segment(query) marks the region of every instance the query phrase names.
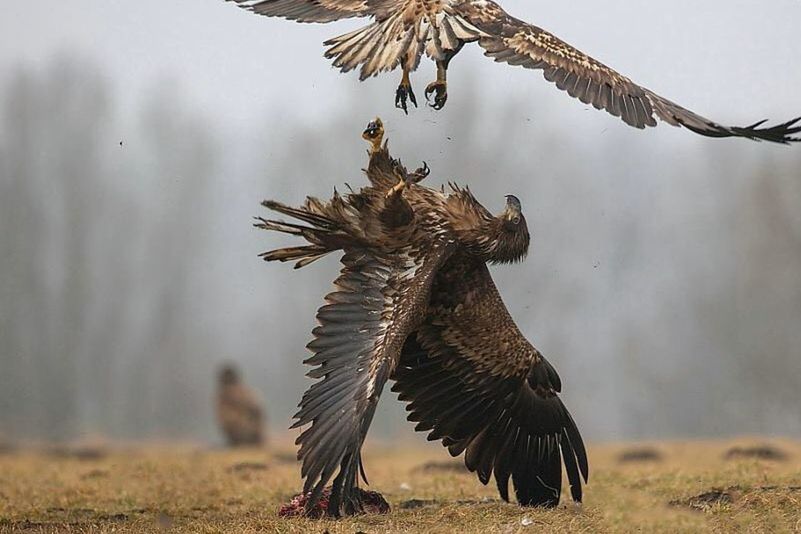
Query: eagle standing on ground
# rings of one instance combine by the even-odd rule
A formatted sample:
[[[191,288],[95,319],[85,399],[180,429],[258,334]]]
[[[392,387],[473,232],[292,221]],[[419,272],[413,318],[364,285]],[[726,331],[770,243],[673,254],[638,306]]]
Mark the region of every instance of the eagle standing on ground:
[[[264,415],[261,404],[256,393],[241,381],[240,373],[233,365],[227,364],[221,368],[218,375],[217,398],[217,417],[220,428],[229,446],[257,446],[264,444]]]
[[[429,173],[426,166],[411,173],[389,155],[378,118],[363,134],[372,144],[367,175],[371,185],[341,197],[337,192],[328,203],[311,197],[299,209],[268,200],[263,205],[304,224],[259,218],[258,227],[303,237],[309,244],[269,251],[261,255],[267,261],[295,261],[300,268],[333,251],[343,251],[341,273],[317,314],[318,323],[308,347],[314,354],[304,362],[315,367],[307,375],[318,380],[303,395],[293,428],[306,427],[297,439],[307,513],[315,515],[322,496],[329,501],[325,513],[332,516],[362,512],[362,494],[358,487],[359,473],[366,482],[360,451],[385,383],[391,379],[418,431],[428,431],[428,440],[440,440],[453,457],[464,453],[466,466],[486,485],[493,474],[501,497],[507,501],[510,477],[520,505],[556,507],[560,499],[563,462],[574,501],[580,501],[589,470],[584,445],[573,419],[558,397],[562,384],[553,366],[524,338],[502,301],[486,264],[521,262],[528,250],[530,237],[518,198],[508,195],[505,208],[497,217],[485,209],[468,190],[452,185],[449,194],[417,184]],[[330,493],[325,487],[333,477]]]
[[[259,15],[276,16],[307,23],[324,23],[346,18],[361,17],[374,19],[372,23],[355,31],[326,41],[326,55],[343,73],[360,68],[360,80],[401,67],[403,72],[401,82],[396,92],[396,106],[407,112],[407,99],[417,106],[409,74],[416,70],[424,53],[437,64],[437,79],[426,87],[425,95],[434,109],[442,109],[447,99],[447,70],[450,62],[466,43],[478,42],[487,56],[499,62],[542,70],[545,78],[570,95],[620,118],[626,123],[639,129],[656,126],[658,118],[674,126],[682,126],[696,133],[711,137],[741,137],[787,144],[801,139],[791,136],[801,131],[801,117],[774,126],[762,127],[766,120],[744,127],[724,126],[696,114],[646,89],[542,29],[511,16],[492,0],[230,0]]]

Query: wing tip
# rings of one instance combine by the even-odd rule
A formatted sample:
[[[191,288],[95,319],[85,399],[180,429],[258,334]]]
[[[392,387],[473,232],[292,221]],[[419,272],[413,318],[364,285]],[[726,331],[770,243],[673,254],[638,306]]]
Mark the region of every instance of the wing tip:
[[[801,137],[794,137],[801,132],[801,116],[772,126],[761,127],[766,123],[767,119],[760,120],[748,126],[740,127],[725,127],[712,122],[705,123],[703,127],[693,125],[679,118],[678,123],[689,130],[703,136],[716,138],[739,137],[758,142],[765,141],[785,145],[801,142]]]

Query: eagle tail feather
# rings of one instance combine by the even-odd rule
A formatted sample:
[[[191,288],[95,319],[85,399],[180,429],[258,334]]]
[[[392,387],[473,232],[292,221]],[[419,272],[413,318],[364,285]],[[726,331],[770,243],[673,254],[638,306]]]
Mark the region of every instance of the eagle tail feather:
[[[377,21],[349,33],[330,39],[323,44],[329,47],[325,52],[325,57],[333,60],[333,65],[343,72],[348,72],[360,67],[360,80],[365,80],[382,72],[394,70],[405,60],[408,70],[416,70],[423,50],[415,38],[415,26],[404,23],[400,12],[381,21]]]
[[[265,201],[261,204],[268,208],[306,223],[306,225],[257,217],[254,226],[261,229],[303,237],[310,244],[297,246],[285,247],[267,251],[258,255],[266,261],[295,261],[295,269],[301,268],[321,258],[331,252],[342,248],[350,238],[342,229],[342,225],[332,218],[320,212],[320,205],[310,198],[304,207],[298,208],[291,207],[274,201]]]

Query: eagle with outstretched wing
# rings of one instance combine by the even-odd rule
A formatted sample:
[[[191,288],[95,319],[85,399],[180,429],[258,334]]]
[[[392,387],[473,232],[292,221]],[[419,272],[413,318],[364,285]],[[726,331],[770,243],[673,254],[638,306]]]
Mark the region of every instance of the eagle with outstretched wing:
[[[416,70],[424,53],[437,63],[437,79],[426,87],[425,95],[433,109],[441,109],[447,101],[447,71],[450,61],[466,43],[476,42],[496,61],[543,71],[544,77],[571,96],[620,118],[626,123],[637,128],[656,126],[658,119],[708,137],[741,137],[787,144],[801,139],[792,135],[801,132],[801,117],[773,126],[763,126],[764,120],[745,127],[725,126],[705,118],[650,91],[542,29],[511,16],[492,0],[230,0],[257,14],[282,17],[301,22],[324,23],[351,17],[373,18],[372,24],[327,41],[325,56],[344,72],[359,68],[361,80],[401,66],[403,73],[395,98],[396,106],[407,112],[407,99],[417,106],[409,74]]]
[[[297,439],[307,514],[319,513],[321,498],[328,503],[323,513],[335,516],[363,511],[359,477],[365,479],[360,451],[386,381],[407,405],[409,419],[432,440],[440,440],[454,457],[463,453],[466,466],[486,485],[494,474],[500,496],[508,501],[510,478],[519,504],[530,506],[557,506],[561,495],[563,463],[574,501],[582,501],[582,479],[588,479],[588,464],[584,444],[574,421],[560,399],[561,381],[555,369],[525,338],[506,309],[486,264],[520,262],[527,253],[530,237],[518,198],[507,196],[505,209],[498,215],[491,214],[468,190],[452,185],[449,191],[432,189],[418,184],[428,173],[427,165],[411,173],[389,154],[378,118],[363,133],[372,144],[367,174],[370,185],[344,196],[336,193],[328,203],[310,196],[299,209],[269,200],[262,204],[296,222],[258,218],[257,227],[301,237],[308,243],[262,253],[266,261],[294,261],[300,268],[334,251],[342,251],[342,269],[317,316],[318,323],[308,347],[313,354],[304,362],[315,367],[307,375],[317,380],[303,395],[293,428],[305,427]]]

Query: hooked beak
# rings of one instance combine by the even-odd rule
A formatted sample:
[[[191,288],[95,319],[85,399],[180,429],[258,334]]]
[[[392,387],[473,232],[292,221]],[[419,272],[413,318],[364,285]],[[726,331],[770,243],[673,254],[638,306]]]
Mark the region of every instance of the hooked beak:
[[[506,207],[504,213],[505,219],[512,220],[520,217],[522,210],[520,200],[516,196],[512,195],[506,195]]]

